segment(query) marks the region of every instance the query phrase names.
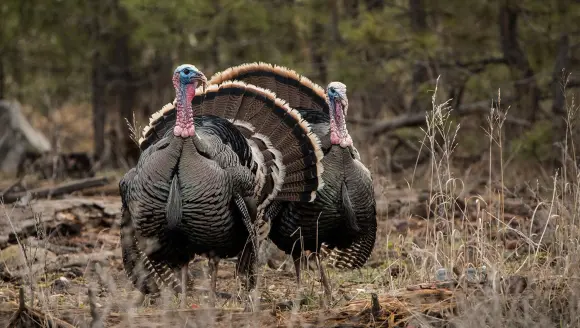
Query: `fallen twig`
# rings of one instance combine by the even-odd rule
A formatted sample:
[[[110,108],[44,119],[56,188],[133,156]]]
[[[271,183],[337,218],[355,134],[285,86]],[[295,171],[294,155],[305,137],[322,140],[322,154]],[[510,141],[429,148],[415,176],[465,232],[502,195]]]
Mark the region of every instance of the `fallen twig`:
[[[11,184],[3,190],[0,193],[0,198],[1,198],[12,190],[17,186],[21,184],[22,180],[22,177]]]
[[[42,198],[52,196],[56,196],[70,193],[84,189],[89,188],[97,187],[105,185],[109,182],[109,178],[105,177],[98,177],[96,178],[90,178],[78,180],[66,183],[53,187],[38,188],[22,192],[8,193],[2,196],[5,203],[11,203],[29,194],[31,197],[38,198]]]
[[[33,237],[29,237],[26,241],[25,244],[29,246],[40,247],[58,255],[66,254],[71,253],[77,253],[81,251],[79,247],[66,246],[53,244],[45,240],[39,241]]]

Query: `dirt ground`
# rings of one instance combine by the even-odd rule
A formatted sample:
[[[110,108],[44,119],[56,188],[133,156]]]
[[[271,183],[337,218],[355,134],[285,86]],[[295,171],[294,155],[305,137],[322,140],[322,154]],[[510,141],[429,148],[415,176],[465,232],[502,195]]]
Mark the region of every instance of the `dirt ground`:
[[[262,269],[260,313],[247,313],[237,297],[240,291],[239,282],[233,275],[235,259],[221,260],[218,276],[218,297],[215,309],[208,305],[207,259],[199,258],[190,263],[190,279],[186,304],[181,304],[168,292],[154,304],[143,301],[129,283],[123,270],[119,240],[120,201],[115,178],[107,185],[51,200],[43,199],[2,205],[0,225],[0,270],[3,278],[0,284],[0,323],[9,322],[15,314],[45,322],[37,324],[40,328],[51,318],[63,320],[62,327],[98,327],[100,322],[106,327],[198,327],[283,326],[342,327],[395,326],[406,327],[449,326],[448,318],[457,314],[457,299],[471,290],[482,290],[479,283],[460,284],[462,273],[469,264],[478,269],[494,260],[501,261],[502,265],[492,268],[501,272],[502,282],[510,281],[506,288],[519,293],[532,283],[525,277],[506,279],[510,268],[519,266],[529,250],[530,241],[542,234],[542,244],[554,236],[554,222],[549,222],[546,210],[530,197],[514,196],[500,198],[484,197],[473,191],[458,196],[443,219],[429,201],[435,195],[427,190],[397,188],[381,179],[375,179],[379,229],[375,250],[364,269],[353,271],[343,271],[327,268],[332,283],[333,301],[328,307],[323,304],[322,289],[315,266],[310,264],[303,272],[301,288],[297,289],[293,269],[288,257],[271,247],[270,262]],[[433,283],[438,269],[447,267],[449,276],[446,282]],[[19,288],[23,288],[26,310],[19,306]],[[498,204],[503,205],[502,218],[495,215]],[[517,231],[527,231],[524,236]]]

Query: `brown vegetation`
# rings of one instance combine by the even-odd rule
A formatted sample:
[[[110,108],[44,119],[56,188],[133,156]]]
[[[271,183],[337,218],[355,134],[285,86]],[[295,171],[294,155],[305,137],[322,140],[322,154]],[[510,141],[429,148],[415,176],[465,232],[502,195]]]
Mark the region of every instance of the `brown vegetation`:
[[[277,1],[201,0],[186,4],[145,0],[110,0],[85,3],[5,0],[0,7],[0,99],[19,100],[30,123],[48,137],[54,151],[26,159],[20,178],[0,176],[0,323],[15,327],[164,327],[168,326],[205,327],[272,326],[292,327],[579,327],[580,172],[578,168],[578,105],[573,95],[580,84],[575,70],[580,60],[580,4],[569,1],[441,1],[407,0]],[[168,293],[156,304],[140,299],[123,272],[119,243],[119,179],[135,162],[139,151],[132,143],[125,119],[145,123],[149,115],[173,99],[169,77],[174,66],[189,61],[209,76],[232,65],[261,60],[290,67],[321,85],[337,79],[347,84],[349,92],[349,130],[365,164],[373,171],[379,223],[378,240],[370,260],[360,272],[329,270],[334,302],[324,309],[316,271],[307,271],[301,290],[297,290],[293,273],[283,254],[275,253],[262,271],[260,313],[244,313],[231,260],[219,267],[218,291],[222,292],[217,308],[207,307],[206,261],[199,259],[189,265],[192,277],[185,309]],[[435,281],[441,267],[452,277],[445,281]],[[480,281],[475,283],[465,272],[474,268]]]

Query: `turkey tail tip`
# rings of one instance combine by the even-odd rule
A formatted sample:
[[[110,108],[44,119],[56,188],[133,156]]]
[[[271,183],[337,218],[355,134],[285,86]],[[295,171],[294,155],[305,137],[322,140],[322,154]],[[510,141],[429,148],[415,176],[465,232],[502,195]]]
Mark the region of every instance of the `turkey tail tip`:
[[[152,114],[150,118],[149,123],[150,126],[161,117],[163,116],[163,114],[172,109],[175,108],[175,100],[171,103],[169,103],[165,105],[158,111]]]
[[[219,84],[225,81],[232,80],[232,77],[240,76],[249,72],[258,70],[263,71],[273,71],[273,65],[268,63],[262,62],[253,62],[251,63],[245,63],[235,66],[230,67],[222,71],[215,73],[209,80],[208,84]]]
[[[158,111],[152,114],[149,119],[149,124],[144,127],[141,134],[142,135],[138,142],[139,142],[139,146],[142,150],[148,146],[148,143],[145,143],[150,136],[149,133],[154,127],[156,122],[160,120],[163,116],[165,114],[171,110],[175,108],[175,98],[174,101],[165,105]]]
[[[320,160],[317,164],[317,177],[319,180],[319,184],[317,189],[318,191],[323,189],[325,185],[324,179],[323,179],[322,175],[324,172],[324,166]]]
[[[327,100],[327,96],[325,90],[319,85],[314,82],[308,78],[304,76],[300,76],[300,82],[306,87],[312,90],[314,90],[317,95],[323,99]]]
[[[322,87],[304,76],[289,68],[279,65],[263,62],[252,62],[250,63],[245,63],[228,68],[220,72],[215,73],[210,79],[208,83],[211,84],[219,84],[229,80],[234,80],[246,74],[257,71],[264,72],[268,72],[294,80],[308,89],[313,90],[316,95],[321,98],[326,100],[326,92]]]

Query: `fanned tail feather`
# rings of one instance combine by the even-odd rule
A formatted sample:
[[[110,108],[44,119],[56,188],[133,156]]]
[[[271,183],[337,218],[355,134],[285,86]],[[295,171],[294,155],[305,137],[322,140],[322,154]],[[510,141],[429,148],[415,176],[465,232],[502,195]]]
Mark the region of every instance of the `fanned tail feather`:
[[[271,201],[277,199],[278,192],[292,193],[298,198],[308,200],[314,199],[317,190],[324,186],[321,177],[323,169],[321,162],[323,156],[320,146],[320,140],[310,129],[309,124],[300,116],[299,112],[288,106],[286,102],[276,97],[272,92],[256,86],[238,81],[230,81],[217,85],[210,85],[203,97],[196,97],[193,101],[193,112],[205,115],[218,115],[240,125],[240,130],[244,130],[263,157],[262,171],[265,176],[261,202],[258,208],[258,212],[266,207]],[[301,181],[294,181],[290,189],[286,188],[285,181],[285,176],[291,176],[298,170],[306,170],[312,173],[309,181],[302,180],[302,188],[297,187]],[[295,171],[288,171],[289,166]],[[221,108],[228,108],[224,112]]]
[[[370,227],[365,234],[362,235],[348,247],[344,248],[332,248],[328,245],[323,243],[320,249],[320,252],[323,258],[328,259],[331,266],[341,269],[357,269],[362,268],[370,256],[374,247],[376,236],[376,224]]]
[[[208,84],[220,84],[226,81],[239,80],[266,89],[270,90],[275,93],[277,97],[288,101],[289,106],[296,109],[302,109],[320,110],[328,113],[329,110],[324,89],[307,78],[288,68],[267,63],[260,62],[256,63],[246,63],[226,69],[213,75]]]
[[[129,211],[124,208],[122,209],[121,232],[121,241],[123,257],[123,261],[126,274],[135,287],[145,294],[148,294],[155,298],[159,296],[159,287],[164,285],[172,289],[179,294],[182,291],[180,283],[168,266],[150,260],[142,250],[136,237],[130,221]]]
[[[242,251],[238,257],[238,261],[236,262],[235,275],[242,278],[242,285],[248,290],[253,289],[256,285],[256,272],[257,256],[249,240]]]
[[[177,293],[182,293],[182,288],[181,284],[174,274],[173,270],[166,264],[155,261],[150,260],[147,256],[141,249],[136,240],[136,246],[138,250],[139,257],[143,260],[144,269],[152,276],[158,286],[165,286],[171,289]]]
[[[156,298],[159,294],[160,281],[155,276],[155,271],[148,268],[143,252],[138,248],[133,229],[130,222],[129,211],[123,207],[121,211],[122,212],[121,227],[121,242],[123,262],[126,275],[135,287],[144,294],[151,295]]]
[[[248,63],[228,68],[222,72],[216,73],[210,80],[209,84],[219,84],[225,81],[243,81],[274,92],[278,98],[286,100],[289,106],[298,110],[303,119],[309,122],[312,130],[318,137],[328,133],[328,105],[324,89],[307,78],[288,68],[261,62],[259,63]],[[317,178],[308,165],[304,165],[304,162],[315,161],[317,156],[311,155],[306,158],[300,149],[292,148],[284,155],[283,162],[291,164],[284,166],[284,185],[276,196],[276,200],[295,201],[313,201],[316,195],[297,194],[300,190],[303,181],[308,185],[315,185]],[[251,120],[263,110],[257,106],[248,97],[248,102],[243,105],[233,123],[239,126]],[[250,132],[254,132],[253,139],[262,139],[263,130],[271,131],[269,135],[277,135],[282,133],[275,124],[264,124],[262,128],[244,126],[243,128]],[[293,141],[291,134],[285,134],[274,147],[278,149],[287,149],[286,140]],[[272,155],[265,155],[264,162],[267,167],[279,167],[272,163],[276,158]],[[293,161],[298,158],[303,158],[303,161]],[[318,127],[318,123],[323,123],[324,127]],[[322,131],[314,130],[315,126]]]

